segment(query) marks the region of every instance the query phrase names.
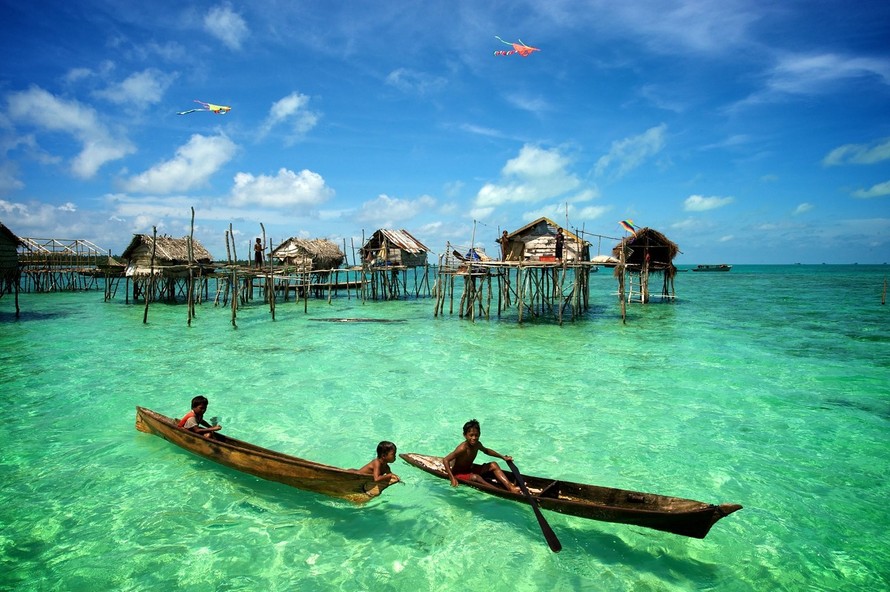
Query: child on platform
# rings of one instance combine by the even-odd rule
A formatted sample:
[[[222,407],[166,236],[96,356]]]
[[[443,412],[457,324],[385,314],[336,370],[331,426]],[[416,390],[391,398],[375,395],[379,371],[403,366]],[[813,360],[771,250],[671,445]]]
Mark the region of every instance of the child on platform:
[[[443,459],[445,469],[452,486],[458,486],[458,478],[479,482],[487,483],[482,475],[491,472],[504,489],[516,493],[520,492],[518,487],[509,481],[496,462],[491,462],[479,465],[473,462],[480,451],[487,455],[508,461],[512,461],[512,457],[503,455],[491,449],[485,447],[479,440],[481,433],[481,428],[479,423],[476,419],[472,419],[463,426],[464,441],[452,452]]]

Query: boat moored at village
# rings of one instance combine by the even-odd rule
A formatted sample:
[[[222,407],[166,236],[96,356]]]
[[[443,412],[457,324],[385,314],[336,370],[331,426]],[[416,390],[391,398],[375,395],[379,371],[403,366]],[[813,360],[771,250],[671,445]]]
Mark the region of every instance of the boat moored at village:
[[[726,272],[731,271],[732,265],[726,264],[701,264],[703,265],[698,265],[691,270],[697,272]]]

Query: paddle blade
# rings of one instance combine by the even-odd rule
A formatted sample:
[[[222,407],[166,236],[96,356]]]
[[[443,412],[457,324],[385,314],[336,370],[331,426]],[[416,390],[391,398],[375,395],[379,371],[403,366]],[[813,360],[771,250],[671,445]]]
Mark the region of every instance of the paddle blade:
[[[556,553],[561,552],[562,546],[556,535],[546,520],[541,512],[536,499],[530,493],[520,472],[512,460],[508,460],[507,463],[512,472],[523,495],[533,510],[540,527],[551,550]]]

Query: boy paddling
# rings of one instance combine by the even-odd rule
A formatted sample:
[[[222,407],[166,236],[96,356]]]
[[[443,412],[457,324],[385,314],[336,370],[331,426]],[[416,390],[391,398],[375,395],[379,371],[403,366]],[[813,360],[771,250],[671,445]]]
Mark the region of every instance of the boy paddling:
[[[216,425],[212,425],[206,421],[203,417],[207,410],[209,402],[206,397],[200,395],[193,398],[191,402],[191,410],[178,422],[178,426],[210,439],[214,432],[221,430],[222,426]]]
[[[496,462],[491,462],[479,465],[473,462],[480,451],[487,455],[508,461],[512,461],[512,457],[503,455],[491,449],[485,447],[479,440],[481,433],[480,423],[476,419],[472,419],[463,426],[464,441],[453,451],[442,460],[452,486],[458,486],[458,478],[479,482],[487,483],[482,475],[491,472],[503,488],[514,493],[519,493],[518,487],[509,481]]]

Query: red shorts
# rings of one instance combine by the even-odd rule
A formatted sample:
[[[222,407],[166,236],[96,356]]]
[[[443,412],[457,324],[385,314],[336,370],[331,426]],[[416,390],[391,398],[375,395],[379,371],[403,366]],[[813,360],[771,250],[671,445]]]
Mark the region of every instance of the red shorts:
[[[487,472],[487,466],[480,465],[474,463],[469,469],[465,468],[457,469],[453,469],[453,473],[456,478],[465,480],[470,479],[473,474],[480,475],[484,472]]]

